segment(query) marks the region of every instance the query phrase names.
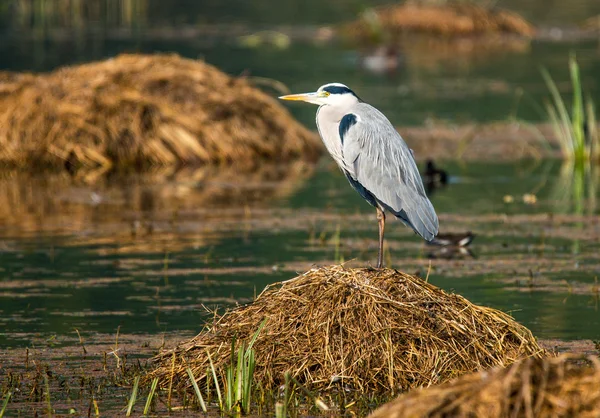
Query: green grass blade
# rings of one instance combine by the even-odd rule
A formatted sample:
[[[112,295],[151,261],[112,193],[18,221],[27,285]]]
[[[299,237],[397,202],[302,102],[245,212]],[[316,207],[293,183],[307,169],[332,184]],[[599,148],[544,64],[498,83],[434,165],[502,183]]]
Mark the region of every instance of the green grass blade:
[[[286,372],[284,376],[285,380],[284,392],[283,409],[283,416],[287,416],[288,406],[288,405],[290,398],[290,388],[291,380],[290,378],[291,376],[289,372]]]
[[[583,128],[584,122],[584,113],[582,92],[579,67],[574,54],[571,54],[569,61],[569,67],[573,91],[573,104],[571,117],[572,119],[572,127],[575,144],[576,158],[583,158],[585,155],[585,141]]]
[[[211,357],[210,353],[207,349],[206,351],[210,365],[214,382],[218,397],[220,410],[223,410],[223,401],[219,383],[217,377],[215,367]]]
[[[237,362],[235,386],[235,402],[236,404],[240,402],[242,398],[242,389],[244,378],[244,362],[245,348],[242,342],[238,350]]]
[[[252,350],[253,346],[257,339],[260,333],[266,324],[268,318],[265,318],[261,323],[251,339],[249,344],[246,350],[246,352],[250,352],[248,351]]]
[[[588,138],[587,137],[588,143],[589,155],[595,162],[599,162],[600,154],[600,138],[598,137],[598,133],[596,116],[594,103],[589,95],[586,99],[586,122]]]
[[[562,140],[574,142],[574,135],[573,135],[571,119],[558,89],[554,81],[546,69],[541,70],[544,79],[551,94],[557,118],[560,122],[564,130],[563,134],[566,137]],[[567,155],[565,157],[572,159],[573,155]]]
[[[190,367],[188,366],[186,369],[187,372],[193,387],[198,400],[202,410],[205,414],[207,411],[206,405],[205,403],[200,390],[197,384],[196,380]]]
[[[0,411],[0,418],[2,418],[4,415],[8,406],[9,401],[12,395],[12,393],[10,390],[6,395],[2,405],[2,409]]]
[[[147,399],[146,402],[144,409],[143,414],[145,417],[147,415],[150,409],[152,401],[153,398],[158,384],[159,378],[157,377],[155,378],[154,378],[151,385],[151,389]]]
[[[231,346],[230,363],[226,374],[227,394],[227,398],[226,400],[228,411],[231,411],[235,402],[234,395],[235,397],[235,389],[236,385],[235,378],[236,373],[234,359],[235,347],[236,341],[236,337],[233,336]]]
[[[570,139],[569,133],[567,132],[558,115],[555,108],[551,104],[547,104],[547,113],[553,129],[559,143],[563,156],[567,157],[574,154],[573,143]]]
[[[246,359],[246,373],[242,404],[244,412],[247,414],[249,413],[251,397],[252,393],[253,381],[253,377],[255,366],[255,359],[254,350],[250,350]]]
[[[134,383],[131,396],[129,400],[128,407],[126,414],[128,418],[131,414],[136,401],[138,390],[140,378],[140,376],[136,376],[134,379]]]
[[[233,408],[234,400],[233,401],[234,393],[234,388],[235,384],[234,379],[234,374],[233,365],[229,365],[226,371],[226,402],[227,410],[229,411]]]
[[[49,417],[53,417],[53,409],[51,403],[50,389],[48,379],[48,375],[46,372],[44,375],[45,391],[47,407],[47,412]]]

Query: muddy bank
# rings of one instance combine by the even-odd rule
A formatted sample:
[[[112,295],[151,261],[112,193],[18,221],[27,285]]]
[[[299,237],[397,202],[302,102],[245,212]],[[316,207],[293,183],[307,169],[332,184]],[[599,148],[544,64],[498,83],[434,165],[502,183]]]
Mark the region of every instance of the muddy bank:
[[[81,340],[75,331],[67,335],[56,335],[53,339],[32,335],[27,336],[32,347],[12,348],[4,347],[0,352],[0,384],[3,400],[8,392],[12,392],[6,411],[9,416],[20,415],[47,415],[48,404],[44,392],[45,388],[44,375],[46,375],[50,392],[50,404],[56,414],[68,414],[71,409],[85,417],[90,407],[95,411],[94,400],[101,416],[122,413],[132,389],[133,377],[147,367],[147,360],[162,348],[173,348],[183,339],[192,337],[192,333],[142,334],[133,335],[121,332],[117,337],[116,328],[113,334],[97,334],[80,330]],[[550,350],[591,355],[600,354],[592,341],[587,340],[572,342],[557,340],[542,340],[539,344]],[[155,414],[167,414],[165,392],[159,392],[152,409]],[[141,387],[133,414],[142,412],[148,393],[148,387]],[[169,413],[173,416],[188,416],[190,410],[174,409]],[[356,414],[362,416],[365,412]]]
[[[313,161],[321,154],[321,146],[316,136],[293,119],[286,109],[273,98],[253,87],[243,78],[233,78],[205,63],[172,55],[122,55],[106,61],[59,69],[49,74],[0,73],[0,164],[24,168],[44,166],[59,167],[128,167],[141,168],[190,164],[233,164],[239,167],[253,167],[268,158],[281,162],[301,159]]]

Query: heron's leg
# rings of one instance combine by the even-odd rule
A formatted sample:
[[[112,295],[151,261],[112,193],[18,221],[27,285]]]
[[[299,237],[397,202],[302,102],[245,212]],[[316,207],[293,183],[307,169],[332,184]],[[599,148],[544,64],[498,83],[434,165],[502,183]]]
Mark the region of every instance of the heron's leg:
[[[378,269],[383,268],[383,253],[384,239],[385,219],[385,215],[384,211],[377,207],[377,218],[379,226],[379,243],[378,262],[377,267]]]

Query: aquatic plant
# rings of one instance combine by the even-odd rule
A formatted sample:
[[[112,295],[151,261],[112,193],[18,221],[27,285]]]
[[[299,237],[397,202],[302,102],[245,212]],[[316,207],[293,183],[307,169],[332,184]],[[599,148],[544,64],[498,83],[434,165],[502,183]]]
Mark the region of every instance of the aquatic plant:
[[[569,69],[573,96],[570,110],[568,109],[567,100],[561,94],[554,80],[544,67],[540,70],[551,95],[551,101],[545,103],[547,113],[553,128],[554,133],[559,142],[563,158],[579,163],[586,161],[598,162],[600,158],[600,140],[598,134],[594,103],[589,95],[584,98],[583,88],[581,80],[579,67],[575,54],[571,54],[569,61]]]
[[[194,392],[198,400],[199,404],[202,409],[202,410],[205,414],[207,412],[207,408],[201,392],[198,385],[195,377],[190,367],[186,367],[186,371],[188,374],[189,378],[194,390]]]
[[[230,413],[232,412],[248,414],[250,411],[250,407],[254,385],[254,371],[256,366],[255,355],[253,346],[259,334],[266,323],[266,318],[260,325],[252,337],[247,345],[243,340],[236,351],[236,337],[232,338],[231,345],[230,361],[226,366],[223,375],[222,383],[223,389],[218,377],[219,373],[215,367],[209,350],[205,350],[211,368],[204,374],[207,390],[207,395],[210,394],[210,377],[212,377],[219,403],[219,407],[222,412]],[[194,388],[199,398],[202,398],[194,380],[193,382]],[[187,371],[190,376],[194,376],[192,371],[188,366]],[[168,385],[172,386],[172,379]],[[170,367],[175,367],[173,362]]]
[[[3,417],[5,413],[9,402],[12,395],[12,392],[10,391],[5,395],[4,400],[2,405],[2,409],[0,411],[0,418],[2,418]]]
[[[143,413],[144,417],[145,416],[149,414],[152,403],[158,384],[158,378],[155,378],[152,382],[150,392],[147,398]]]
[[[136,376],[134,379],[134,383],[132,388],[132,392],[128,402],[126,416],[129,417],[133,411],[133,408],[136,402],[137,398],[138,390],[139,388],[140,376]]]

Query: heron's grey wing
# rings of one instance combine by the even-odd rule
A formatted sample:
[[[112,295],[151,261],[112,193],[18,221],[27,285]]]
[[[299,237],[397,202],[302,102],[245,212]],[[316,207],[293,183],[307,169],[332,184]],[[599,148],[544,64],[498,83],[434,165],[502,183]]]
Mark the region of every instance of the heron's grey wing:
[[[426,195],[419,172],[411,151],[386,117],[375,108],[365,103],[360,103],[353,108],[350,114],[344,116],[340,123],[340,136],[342,143],[344,169],[350,181],[355,181],[387,209],[415,230],[420,236],[429,241],[437,234],[439,223],[433,206]]]

